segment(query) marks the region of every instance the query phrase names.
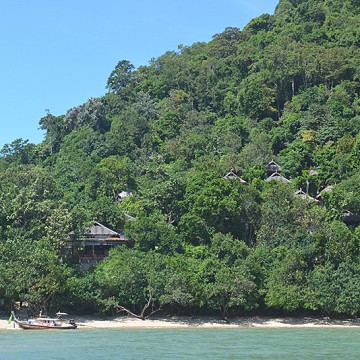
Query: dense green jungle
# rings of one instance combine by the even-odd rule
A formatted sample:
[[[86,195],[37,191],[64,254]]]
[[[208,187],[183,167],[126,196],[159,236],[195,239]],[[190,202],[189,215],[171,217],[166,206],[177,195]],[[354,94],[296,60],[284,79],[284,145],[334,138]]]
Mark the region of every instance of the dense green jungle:
[[[280,0],[273,15],[264,14],[252,20],[242,29],[228,27],[209,41],[183,46],[150,60],[148,65],[135,68],[128,60],[120,60],[104,83],[104,96],[90,99],[59,117],[48,112],[38,123],[46,135],[39,145],[19,138],[2,148],[0,155],[0,293],[5,309],[20,298],[35,309],[62,309],[78,314],[114,314],[124,311],[144,318],[152,314],[206,314],[227,317],[249,314],[309,314],[321,316],[360,316],[360,259],[359,255],[360,221],[360,0]],[[79,232],[94,220],[124,233],[132,245],[115,247],[105,260],[85,271],[63,251],[69,231]],[[281,167],[269,182],[266,165],[273,161]],[[119,200],[121,191],[132,195]]]

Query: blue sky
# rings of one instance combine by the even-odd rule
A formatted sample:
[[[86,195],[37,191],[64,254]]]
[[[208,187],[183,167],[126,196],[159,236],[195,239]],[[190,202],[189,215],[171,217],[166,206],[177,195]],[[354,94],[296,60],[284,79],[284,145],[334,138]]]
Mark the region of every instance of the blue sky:
[[[0,80],[0,147],[19,138],[26,139],[36,144],[43,140],[43,133],[39,128],[38,122],[46,114],[45,109],[49,109],[54,116],[65,114],[67,110],[85,102],[90,98],[105,95],[107,78],[119,60],[128,60],[136,67],[148,64],[151,58],[155,58],[170,50],[177,50],[179,44],[190,45],[199,41],[209,42],[213,35],[221,32],[228,26],[242,28],[253,18],[265,13],[272,14],[279,0],[184,0],[178,1],[158,0],[0,0]]]

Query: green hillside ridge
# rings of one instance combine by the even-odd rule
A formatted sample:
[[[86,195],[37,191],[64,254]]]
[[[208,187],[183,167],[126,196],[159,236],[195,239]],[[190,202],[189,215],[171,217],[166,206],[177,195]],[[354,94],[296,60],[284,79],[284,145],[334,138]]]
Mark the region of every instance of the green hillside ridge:
[[[38,122],[47,135],[38,146],[20,138],[2,148],[0,159],[0,295],[7,306],[21,297],[35,310],[60,308],[79,313],[129,311],[143,318],[160,309],[164,313],[191,314],[220,314],[224,317],[254,313],[307,314],[354,317],[360,315],[360,259],[359,255],[360,175],[360,0],[280,0],[274,15],[264,14],[252,20],[243,29],[227,28],[208,43],[197,43],[170,51],[136,69],[128,60],[120,60],[107,80],[107,92],[102,98],[93,98],[57,117],[49,113]],[[134,247],[119,246],[102,262],[85,272],[63,251],[68,233],[89,225],[93,220],[124,233]],[[272,161],[280,165],[279,173],[291,182],[267,181],[266,165]],[[118,196],[123,190],[132,194],[120,201]],[[303,196],[293,196],[300,188]],[[237,176],[225,177],[230,171]]]

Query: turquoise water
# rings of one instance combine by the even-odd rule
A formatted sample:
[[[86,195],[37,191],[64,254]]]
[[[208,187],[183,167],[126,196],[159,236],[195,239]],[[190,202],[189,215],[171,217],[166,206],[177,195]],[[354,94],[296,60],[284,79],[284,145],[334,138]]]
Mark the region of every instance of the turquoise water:
[[[56,360],[65,359],[199,359],[342,359],[360,359],[360,329],[354,328],[331,329],[327,328],[287,329],[271,329],[240,328],[236,329],[113,329],[109,330],[99,329],[67,331],[54,331],[50,332],[38,331],[5,330],[0,332],[0,360],[21,359],[52,359]]]

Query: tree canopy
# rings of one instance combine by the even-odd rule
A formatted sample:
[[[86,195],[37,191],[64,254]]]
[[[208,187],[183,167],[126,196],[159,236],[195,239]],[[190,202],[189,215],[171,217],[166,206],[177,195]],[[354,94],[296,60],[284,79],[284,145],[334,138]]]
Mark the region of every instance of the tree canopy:
[[[350,222],[349,217],[360,217],[360,50],[360,13],[358,0],[280,0],[273,15],[264,14],[252,20],[242,29],[229,27],[208,41],[180,47],[151,60],[149,65],[136,68],[127,60],[120,60],[107,79],[107,93],[77,106],[56,117],[49,113],[38,121],[46,136],[41,144],[30,144],[27,140],[17,139],[0,150],[0,295],[7,303],[22,298],[39,308],[63,307],[82,312],[104,312],[125,311],[143,318],[157,311],[184,313],[219,313],[225,318],[250,311],[269,311],[356,316],[360,315],[359,278],[359,220]],[[94,220],[124,233],[132,245],[114,248],[104,261],[84,272],[65,255],[64,246],[69,231],[80,229]],[[279,172],[272,175],[265,166],[273,160],[279,165]]]

